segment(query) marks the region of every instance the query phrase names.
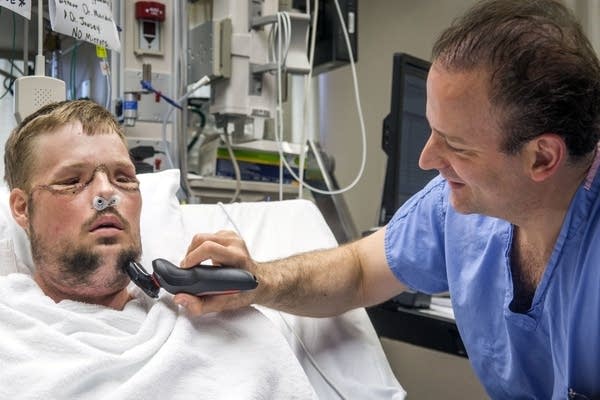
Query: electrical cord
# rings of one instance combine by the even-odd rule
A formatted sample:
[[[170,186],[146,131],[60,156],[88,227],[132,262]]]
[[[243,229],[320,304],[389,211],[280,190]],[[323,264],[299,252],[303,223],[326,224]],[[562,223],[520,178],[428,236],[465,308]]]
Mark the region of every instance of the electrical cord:
[[[338,395],[340,399],[345,400],[349,399],[349,397],[345,396],[329,376],[321,369],[306,345],[284,316],[282,312],[275,310],[286,327],[293,335],[305,354],[310,363],[315,369],[329,387]],[[218,205],[225,215],[228,221],[233,227],[237,234],[245,241],[244,235],[227,210],[222,202],[217,202]]]
[[[299,156],[299,172],[298,198],[303,198],[304,176],[304,169],[306,160],[307,138],[307,127],[306,122],[308,118],[307,113],[311,89],[311,83],[313,71],[314,55],[316,44],[316,39],[317,23],[319,15],[319,9],[318,0],[315,0],[314,14],[312,20],[309,50],[309,71],[305,79],[305,84],[303,96],[303,110],[302,127],[300,145],[301,146]],[[310,0],[307,0],[307,13],[310,17]]]
[[[200,127],[196,131],[191,140],[187,144],[187,148],[186,146],[187,153],[190,153],[193,148],[198,142],[203,134],[203,129],[206,123],[206,118],[203,112],[198,108],[192,106],[188,106],[188,111],[192,112],[200,117]]]
[[[241,173],[237,159],[235,156],[229,136],[227,129],[227,124],[225,124],[224,132],[221,136],[224,141],[230,157],[234,171],[234,174],[236,182],[236,188],[234,193],[229,203],[233,203],[238,200],[241,189]]]
[[[101,69],[105,76],[106,82],[106,90],[105,107],[107,110],[111,110],[112,85],[111,84],[111,74],[110,65],[107,57],[101,57]]]
[[[182,110],[183,108],[180,104],[184,101],[194,92],[200,88],[210,83],[210,79],[208,76],[204,76],[199,80],[192,84],[188,90],[185,94],[175,101],[163,95],[162,97],[166,99],[166,98],[170,99],[167,102],[170,106],[167,112],[163,116],[162,122],[161,137],[162,143],[164,148],[167,161],[169,168],[173,168],[175,167],[174,163],[172,159],[170,147],[168,143],[167,136],[167,132],[166,126],[171,114],[175,108]]]
[[[277,12],[277,23],[270,29],[268,40],[270,44],[269,49],[269,56],[268,61],[271,63],[276,63],[278,59],[277,55],[275,42],[280,39],[279,35],[283,36],[284,44],[282,62],[284,66],[285,64],[291,43],[291,18],[287,12]]]
[[[350,60],[350,64],[353,80],[355,98],[361,130],[361,140],[362,144],[361,163],[359,171],[351,183],[345,187],[337,190],[324,190],[316,188],[303,182],[303,186],[316,193],[327,195],[335,195],[344,193],[354,187],[361,179],[365,169],[367,148],[366,135],[363,113],[361,105],[355,64],[347,29],[339,4],[338,0],[334,0],[340,21]],[[282,110],[281,81],[281,39],[279,35],[279,59],[277,63],[278,99],[278,104],[276,108],[275,129],[275,137],[280,158],[291,176],[297,181],[301,180],[293,170],[284,156],[282,146],[283,137]],[[325,170],[321,172],[325,175]]]

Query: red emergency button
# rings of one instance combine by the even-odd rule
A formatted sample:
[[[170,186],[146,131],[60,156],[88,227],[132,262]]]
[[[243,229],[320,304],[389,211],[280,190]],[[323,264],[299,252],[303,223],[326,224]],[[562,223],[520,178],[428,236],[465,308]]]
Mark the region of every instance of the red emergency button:
[[[165,19],[165,5],[161,3],[153,1],[139,1],[135,3],[135,16],[137,20],[147,20],[163,22]]]

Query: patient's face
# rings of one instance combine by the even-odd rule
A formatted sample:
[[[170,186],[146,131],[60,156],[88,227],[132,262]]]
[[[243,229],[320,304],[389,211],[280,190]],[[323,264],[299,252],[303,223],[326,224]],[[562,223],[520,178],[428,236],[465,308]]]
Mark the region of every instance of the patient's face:
[[[35,278],[44,292],[56,301],[65,298],[97,303],[103,303],[98,299],[112,296],[123,291],[130,281],[122,269],[123,262],[139,258],[141,251],[139,226],[141,206],[141,199],[134,167],[124,144],[117,134],[98,134],[91,136],[84,134],[80,124],[76,123],[60,128],[54,133],[41,136],[35,140],[36,162],[31,179],[31,191],[28,197],[29,233],[36,270]],[[118,200],[116,205],[102,210],[92,207],[96,196],[107,199],[114,198]]]

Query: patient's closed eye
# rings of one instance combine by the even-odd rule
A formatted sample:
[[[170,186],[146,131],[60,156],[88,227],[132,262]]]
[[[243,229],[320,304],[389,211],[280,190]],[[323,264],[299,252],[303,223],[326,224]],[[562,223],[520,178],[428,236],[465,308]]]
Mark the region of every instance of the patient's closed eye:
[[[137,190],[139,187],[139,182],[135,175],[123,174],[118,174],[114,180],[115,181],[115,185],[123,189],[128,190]]]
[[[71,177],[59,180],[56,182],[49,185],[48,186],[51,190],[64,193],[76,193],[82,190],[86,186],[86,182],[82,181],[80,177],[73,176]]]
[[[68,186],[75,185],[81,182],[79,177],[71,177],[58,182],[58,183],[54,184],[57,186]]]

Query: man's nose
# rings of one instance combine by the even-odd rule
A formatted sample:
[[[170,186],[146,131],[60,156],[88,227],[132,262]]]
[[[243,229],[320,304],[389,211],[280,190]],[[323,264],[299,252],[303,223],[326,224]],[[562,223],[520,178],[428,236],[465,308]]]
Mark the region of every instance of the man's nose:
[[[92,183],[92,187],[93,189],[94,195],[98,195],[107,198],[111,195],[115,193],[115,189],[108,176],[105,172],[101,171],[97,171],[94,176]]]
[[[444,169],[447,165],[447,162],[444,156],[443,148],[438,137],[432,132],[429,137],[424,147],[421,152],[419,159],[419,167],[424,170],[431,170],[435,169],[440,170]]]

